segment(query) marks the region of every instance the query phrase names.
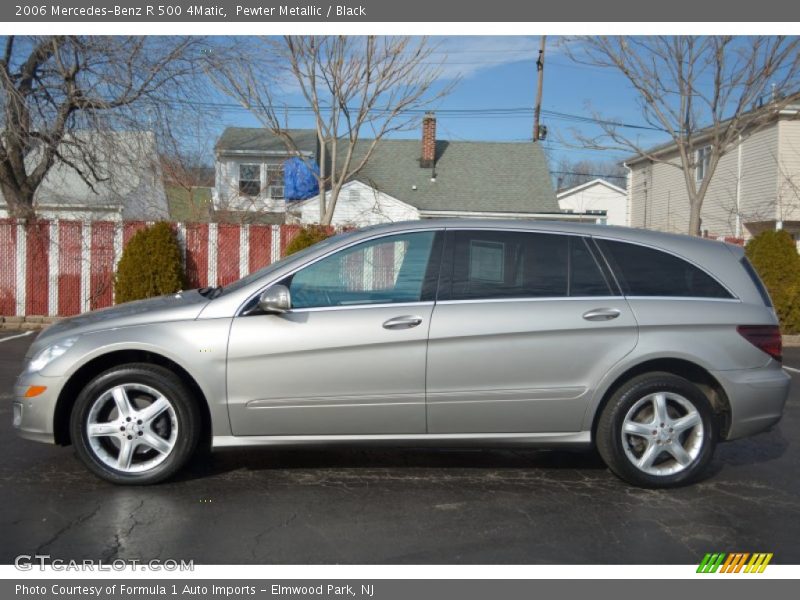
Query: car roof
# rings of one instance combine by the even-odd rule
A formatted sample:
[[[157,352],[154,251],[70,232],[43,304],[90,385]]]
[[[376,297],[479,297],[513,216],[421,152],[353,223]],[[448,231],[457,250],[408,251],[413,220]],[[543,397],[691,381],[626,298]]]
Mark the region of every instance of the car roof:
[[[575,234],[625,241],[662,248],[681,255],[703,254],[713,248],[712,253],[725,246],[742,251],[738,246],[715,240],[674,233],[670,233],[626,227],[553,220],[446,218],[397,222],[370,226],[355,231],[353,237],[370,237],[377,234],[423,229],[481,229],[537,231],[541,232]]]

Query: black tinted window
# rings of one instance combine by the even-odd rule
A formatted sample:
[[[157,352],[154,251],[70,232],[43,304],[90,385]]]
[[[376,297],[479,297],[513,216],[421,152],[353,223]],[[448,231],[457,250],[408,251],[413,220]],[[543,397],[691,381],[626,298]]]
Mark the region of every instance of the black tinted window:
[[[535,297],[555,297],[591,295],[609,295],[608,287],[594,259],[581,238],[551,234],[517,232],[459,231],[451,235],[452,280],[440,290],[440,299],[493,299]]]
[[[766,307],[772,307],[773,305],[769,294],[762,281],[747,257],[742,257],[740,262],[756,287]]]
[[[595,258],[587,246],[586,241],[582,238],[574,236],[570,237],[569,296],[605,296],[611,293],[608,284],[599,267]]]
[[[702,297],[717,298],[730,298],[731,296],[722,286],[706,273],[683,259],[658,250],[630,243],[602,240],[596,241],[610,264],[624,293],[633,296]]]

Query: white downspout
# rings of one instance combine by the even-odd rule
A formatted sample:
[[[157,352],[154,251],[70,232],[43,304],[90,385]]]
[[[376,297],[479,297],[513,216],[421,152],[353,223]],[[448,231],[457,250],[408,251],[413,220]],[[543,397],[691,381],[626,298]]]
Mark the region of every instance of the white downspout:
[[[633,177],[632,168],[625,162],[623,162],[623,167],[627,169],[627,175],[626,182],[627,180],[626,199],[626,217],[625,226],[631,227],[632,217],[631,213],[632,209],[632,187]]]
[[[735,232],[735,238],[742,238],[742,226],[740,209],[741,205],[742,170],[742,136],[740,133],[738,137],[737,158],[737,171],[736,194],[736,209]]]

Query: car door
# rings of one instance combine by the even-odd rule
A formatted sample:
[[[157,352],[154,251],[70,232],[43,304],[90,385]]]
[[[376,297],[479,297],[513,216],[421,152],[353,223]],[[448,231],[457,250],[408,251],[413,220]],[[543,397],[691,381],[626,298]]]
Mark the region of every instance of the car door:
[[[638,328],[628,304],[616,288],[590,239],[580,236],[522,231],[462,230],[447,232],[438,300],[431,322],[427,369],[427,399],[428,429],[429,433],[578,432],[593,388],[607,370],[635,347]]]
[[[406,434],[425,433],[425,355],[441,251],[441,235],[435,231],[418,231],[377,237],[343,249],[305,266],[282,281],[290,290],[292,309],[284,314],[252,314],[234,318],[229,339],[227,379],[229,411],[234,435],[321,435]]]

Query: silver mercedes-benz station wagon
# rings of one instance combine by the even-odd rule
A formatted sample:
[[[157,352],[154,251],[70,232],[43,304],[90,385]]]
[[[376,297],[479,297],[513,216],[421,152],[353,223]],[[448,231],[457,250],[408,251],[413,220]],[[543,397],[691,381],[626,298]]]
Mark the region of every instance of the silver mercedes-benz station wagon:
[[[446,220],[389,224],[338,235],[224,287],[206,288],[125,304],[64,320],[43,331],[31,347],[13,399],[13,423],[24,438],[74,447],[91,472],[114,483],[148,484],[173,476],[198,448],[280,444],[377,443],[460,446],[595,447],[613,472],[630,483],[651,487],[677,486],[698,478],[710,463],[716,443],[762,432],[780,420],[790,383],[781,366],[781,336],[769,295],[740,248],[716,241],[631,229],[557,222]]]

